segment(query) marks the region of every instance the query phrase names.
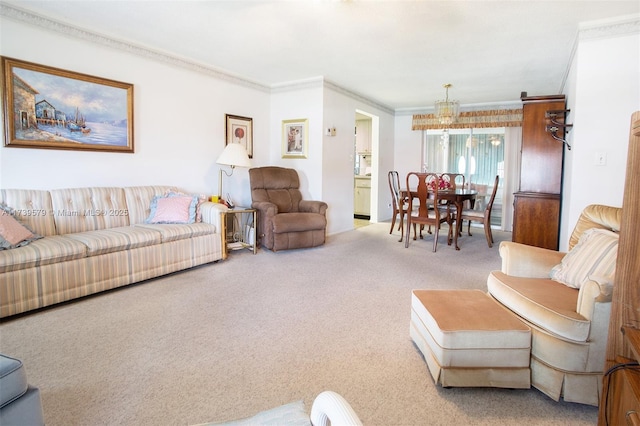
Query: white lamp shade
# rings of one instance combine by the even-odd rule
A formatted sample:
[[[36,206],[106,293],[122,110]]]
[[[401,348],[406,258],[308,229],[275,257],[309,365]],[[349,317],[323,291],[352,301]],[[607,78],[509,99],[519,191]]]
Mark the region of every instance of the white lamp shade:
[[[217,164],[226,165],[234,167],[238,167],[251,168],[251,163],[247,151],[243,145],[238,143],[229,143],[225,148],[218,158],[216,162]]]

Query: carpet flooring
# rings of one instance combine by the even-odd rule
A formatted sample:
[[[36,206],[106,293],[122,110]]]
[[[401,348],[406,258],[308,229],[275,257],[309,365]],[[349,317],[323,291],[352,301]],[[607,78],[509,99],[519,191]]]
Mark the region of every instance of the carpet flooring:
[[[446,244],[446,229],[441,232],[437,253],[431,252],[432,236],[412,242],[406,249],[397,232],[389,236],[389,223],[372,224],[330,237],[323,247],[274,253],[261,249],[256,256],[248,251],[233,252],[226,260],[9,319],[0,323],[0,352],[23,360],[30,383],[41,389],[46,425],[188,425],[241,418],[296,400],[303,400],[308,410],[315,396],[324,390],[335,390],[349,401],[365,425],[596,425],[598,408],[573,403],[555,402],[535,389],[443,388],[434,384],[421,355],[409,337],[410,291],[417,288],[485,288],[488,271],[500,268],[498,244],[512,235],[496,231],[494,248],[488,248],[481,228],[460,238],[460,252]]]

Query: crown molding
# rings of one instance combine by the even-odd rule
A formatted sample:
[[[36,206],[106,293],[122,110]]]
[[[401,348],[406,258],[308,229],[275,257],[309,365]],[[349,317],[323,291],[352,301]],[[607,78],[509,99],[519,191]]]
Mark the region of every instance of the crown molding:
[[[388,105],[383,104],[365,96],[358,93],[345,88],[325,79],[324,84],[325,88],[333,90],[346,96],[359,101],[370,106],[392,115],[395,115],[396,110]]]
[[[221,80],[269,93],[276,93],[313,88],[326,88],[336,91],[354,99],[393,115],[396,111],[392,108],[326,80],[322,77],[314,77],[307,79],[274,84],[270,86],[238,76],[228,72],[181,57],[145,47],[87,30],[76,26],[51,19],[0,1],[0,16],[32,25],[51,31],[59,33],[88,42],[97,44],[111,48],[148,59],[154,60],[185,69],[211,76]]]
[[[270,86],[272,93],[279,93],[284,92],[301,90],[308,89],[313,89],[322,88],[324,85],[324,78],[320,76],[305,79],[290,81],[286,82],[276,83]]]
[[[225,81],[269,93],[271,88],[266,85],[190,60],[117,39],[100,34],[69,24],[58,21],[0,2],[0,15],[8,18],[79,39],[88,42],[101,45],[148,59],[154,60],[214,77]]]
[[[579,24],[579,41],[605,38],[622,36],[640,33],[640,14],[635,14],[615,18],[586,22]]]

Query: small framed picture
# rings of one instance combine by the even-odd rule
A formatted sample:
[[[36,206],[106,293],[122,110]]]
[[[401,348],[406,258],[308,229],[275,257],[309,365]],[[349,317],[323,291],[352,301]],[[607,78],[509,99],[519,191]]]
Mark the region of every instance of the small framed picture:
[[[253,127],[252,118],[226,114],[226,142],[225,146],[231,143],[239,143],[246,147],[249,158],[253,158]]]
[[[291,120],[283,120],[282,125],[282,158],[307,158],[308,148],[308,119],[293,119]]]

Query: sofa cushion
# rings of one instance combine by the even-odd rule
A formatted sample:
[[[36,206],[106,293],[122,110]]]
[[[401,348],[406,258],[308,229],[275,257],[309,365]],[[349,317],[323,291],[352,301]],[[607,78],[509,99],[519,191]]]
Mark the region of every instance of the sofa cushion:
[[[87,247],[82,243],[66,236],[51,236],[31,242],[31,244],[10,250],[4,250],[0,251],[0,273],[8,272],[27,268],[72,260],[82,258],[87,256]]]
[[[563,257],[562,262],[551,269],[550,278],[571,287],[579,289],[585,281],[591,277],[606,281],[613,282],[617,257],[618,239],[618,234],[607,230],[594,228],[584,232],[580,238],[578,244]]]
[[[125,226],[127,227],[114,228],[71,234],[65,235],[82,243],[87,247],[87,255],[93,256],[157,244],[162,242],[162,234],[156,230],[141,228],[134,226]]]
[[[0,192],[0,203],[5,205],[12,210],[13,214],[21,223],[25,224],[36,233],[43,236],[56,235],[57,233],[54,220],[54,213],[49,191],[43,190],[9,189],[2,189]]]
[[[129,215],[129,224],[132,225],[142,223],[149,217],[150,211],[150,206],[152,199],[156,196],[162,196],[171,191],[178,192],[177,188],[169,186],[137,186],[135,187],[124,187],[124,192]]]
[[[152,231],[157,232],[161,235],[162,242],[166,243],[172,241],[212,234],[216,234],[216,229],[215,225],[201,222],[202,223],[180,224],[140,224],[135,226],[135,228],[147,229]]]
[[[516,277],[510,276],[498,271],[494,271],[489,274],[487,284],[489,293],[497,300],[512,311],[529,322],[555,335],[568,339],[585,343],[589,335],[591,322],[577,312],[578,290],[567,286],[551,279]]]
[[[326,218],[324,215],[315,213],[281,213],[274,216],[272,220],[274,233],[280,233],[297,232],[313,230],[323,230],[326,226]]]
[[[61,235],[82,232],[119,227],[129,225],[129,211],[126,203],[123,189],[116,187],[87,187],[85,188],[74,188],[56,189],[50,191],[57,233]]]

